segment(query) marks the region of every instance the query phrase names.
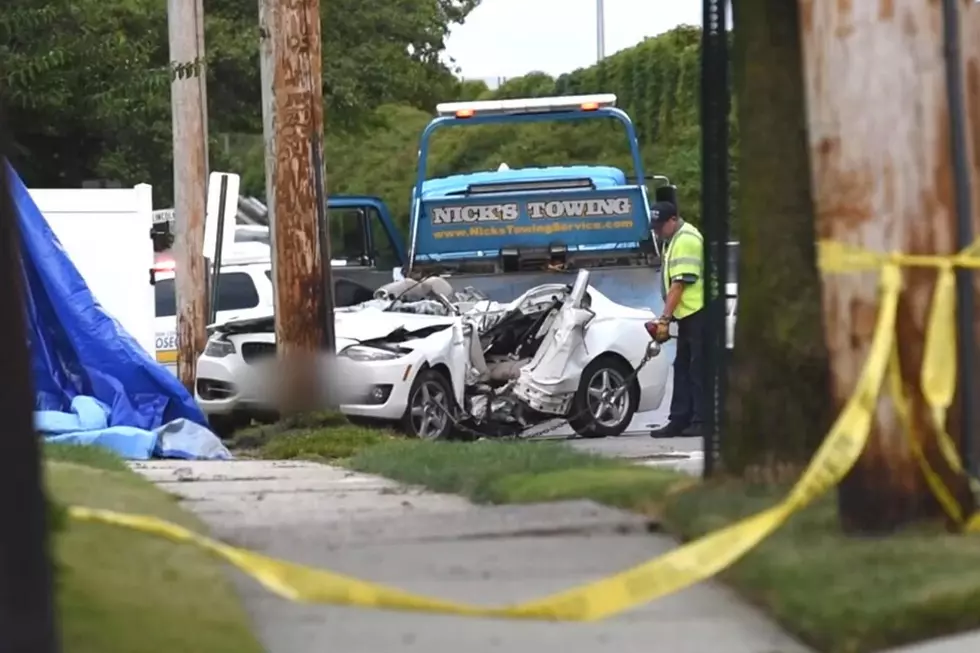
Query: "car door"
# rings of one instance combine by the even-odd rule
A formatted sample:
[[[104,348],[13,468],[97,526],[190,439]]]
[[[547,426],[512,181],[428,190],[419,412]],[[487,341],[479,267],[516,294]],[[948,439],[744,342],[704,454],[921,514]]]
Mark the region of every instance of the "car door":
[[[255,317],[256,309],[266,312],[269,308],[263,305],[261,295],[253,275],[244,269],[221,271],[218,286],[218,292],[216,316],[215,322],[220,324],[233,319],[242,319],[250,317]]]
[[[393,269],[401,265],[396,249],[382,223],[382,218],[376,206],[370,203],[356,206],[330,207],[331,250],[332,266],[335,272],[341,272],[348,280],[375,287],[391,280]]]
[[[156,275],[154,287],[155,299],[155,357],[158,363],[163,365],[176,374],[177,346],[177,330],[175,288],[173,272],[161,272]]]

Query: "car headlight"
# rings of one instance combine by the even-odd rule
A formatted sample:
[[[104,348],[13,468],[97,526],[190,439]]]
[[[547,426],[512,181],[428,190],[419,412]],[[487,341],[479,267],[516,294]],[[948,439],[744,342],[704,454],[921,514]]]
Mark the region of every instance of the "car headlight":
[[[353,345],[340,352],[340,355],[355,361],[376,361],[391,360],[401,357],[403,353],[372,347],[360,345]]]
[[[234,343],[224,339],[212,338],[207,341],[203,355],[216,358],[222,358],[236,353],[236,348]]]

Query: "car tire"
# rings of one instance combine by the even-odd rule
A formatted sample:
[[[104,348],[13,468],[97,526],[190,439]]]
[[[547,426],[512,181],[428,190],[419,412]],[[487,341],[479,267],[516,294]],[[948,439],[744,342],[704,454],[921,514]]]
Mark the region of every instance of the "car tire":
[[[448,439],[454,428],[453,408],[455,403],[451,386],[447,378],[439,372],[430,368],[419,372],[410,389],[406,410],[401,422],[402,428],[409,436],[425,440],[437,440]]]
[[[623,433],[629,426],[635,413],[639,398],[636,384],[631,378],[633,371],[629,364],[614,355],[604,355],[597,358],[587,365],[580,378],[580,383],[572,402],[569,423],[575,432],[583,438],[595,438],[614,437]],[[620,387],[629,381],[629,388],[621,395],[616,403],[608,405],[598,419],[596,416],[596,410],[601,399],[596,393],[603,390],[612,391]]]

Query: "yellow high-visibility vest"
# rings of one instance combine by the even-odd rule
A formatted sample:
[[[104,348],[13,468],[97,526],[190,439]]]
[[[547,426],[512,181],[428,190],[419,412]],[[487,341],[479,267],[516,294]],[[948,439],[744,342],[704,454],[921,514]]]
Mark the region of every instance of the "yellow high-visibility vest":
[[[682,319],[701,310],[704,306],[703,257],[703,236],[691,223],[684,222],[671,239],[664,256],[662,270],[662,293],[665,300],[673,279],[682,275],[696,277],[696,282],[685,284],[684,291],[674,313],[675,318]]]

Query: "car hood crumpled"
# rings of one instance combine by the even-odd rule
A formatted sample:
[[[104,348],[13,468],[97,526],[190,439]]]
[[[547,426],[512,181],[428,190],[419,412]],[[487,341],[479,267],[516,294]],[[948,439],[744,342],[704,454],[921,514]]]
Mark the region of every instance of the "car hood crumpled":
[[[459,321],[460,317],[387,311],[372,307],[366,307],[356,311],[335,311],[335,337],[355,341],[373,340],[383,338],[402,328],[409,332],[425,329],[440,325],[448,326]],[[252,333],[274,330],[274,318],[271,312],[266,316],[226,320],[219,324],[211,325],[207,328],[229,334]]]
[[[385,311],[373,308],[365,308],[359,311],[335,313],[335,336],[337,340],[337,348],[341,349],[341,340],[352,343],[383,339],[395,332],[403,329],[409,333],[441,325],[449,326],[460,321],[459,317]]]

